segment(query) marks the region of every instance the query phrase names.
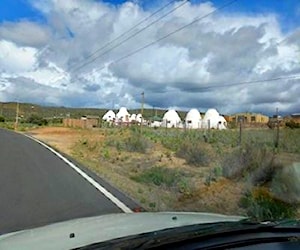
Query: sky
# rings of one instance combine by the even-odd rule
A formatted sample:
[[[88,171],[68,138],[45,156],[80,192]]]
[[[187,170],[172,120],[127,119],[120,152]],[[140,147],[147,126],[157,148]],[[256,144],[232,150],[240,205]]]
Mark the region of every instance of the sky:
[[[0,0],[0,101],[5,102],[12,101],[27,102],[52,106],[110,108],[116,109],[124,106],[130,109],[141,108],[141,93],[145,93],[145,108],[173,108],[183,110],[195,108],[204,113],[208,108],[216,108],[221,114],[232,114],[238,112],[256,112],[273,115],[278,107],[280,114],[300,113],[300,0],[258,0],[254,1],[242,0],[183,1],[159,0],[150,1],[142,0],[104,0]]]

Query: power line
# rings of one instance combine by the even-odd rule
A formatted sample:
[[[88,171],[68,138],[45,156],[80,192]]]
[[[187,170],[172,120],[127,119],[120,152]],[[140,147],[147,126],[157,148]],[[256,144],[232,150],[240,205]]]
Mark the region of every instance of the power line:
[[[206,86],[189,88],[185,88],[184,91],[189,92],[194,92],[212,89],[217,88],[221,88],[237,86],[244,85],[252,85],[260,83],[276,81],[281,80],[295,80],[300,79],[300,75],[295,75],[291,76],[285,76],[273,78],[264,79],[258,80],[244,81],[240,82],[230,83],[219,85],[210,85]],[[176,88],[178,89],[169,90],[166,92],[176,92],[180,89]]]
[[[225,8],[234,3],[238,1],[239,0],[232,0],[223,5],[222,5],[214,10],[203,16],[196,18],[191,22],[179,28],[156,40],[129,53],[121,57],[116,60],[115,60],[110,64],[114,64],[119,62],[151,46],[159,42],[176,33],[182,30],[199,21],[215,13],[220,10]],[[102,67],[95,70],[97,71],[101,70],[105,68],[105,66]]]
[[[99,55],[98,55],[91,60],[78,66],[79,67],[75,67],[72,71],[76,71],[92,63],[98,59],[99,58],[107,54],[116,48],[119,47],[129,40],[130,40],[139,34],[153,25],[158,22],[165,17],[169,15],[190,1],[186,0],[165,14],[161,16],[157,19],[147,25],[141,29],[131,35],[125,39],[116,44],[112,47],[105,51]]]
[[[177,1],[178,0],[174,0],[167,3],[167,4],[158,9],[147,17],[141,20],[133,26],[113,39],[111,40],[101,47],[97,49],[89,55],[83,60],[82,61],[86,60],[92,57],[100,51],[106,48],[111,44],[124,36],[128,33],[133,30],[140,25],[145,22],[158,13],[170,5]],[[71,68],[72,70],[72,67]]]
[[[158,13],[172,4],[178,0],[172,0],[160,8],[155,11],[147,17],[143,19],[126,31],[122,33],[113,39],[108,42],[104,45],[93,52],[89,55],[84,60],[80,61],[84,63],[78,66],[74,65],[70,67],[69,71],[74,71],[89,64],[89,63],[85,63],[83,62],[92,57],[96,54],[102,50],[106,48],[111,44],[124,36],[134,29],[154,16]],[[98,57],[96,58],[94,58],[93,61],[89,62],[91,63],[95,61]],[[185,4],[190,0],[185,0],[184,4]],[[176,9],[172,10],[174,11],[180,7],[177,6]],[[50,81],[54,80],[56,77],[55,78],[51,78]],[[60,80],[58,78],[55,82],[55,83]],[[149,27],[144,27],[144,29],[148,28]],[[169,14],[171,13],[169,13],[164,16],[164,17]],[[101,56],[103,55],[98,56],[100,57]]]

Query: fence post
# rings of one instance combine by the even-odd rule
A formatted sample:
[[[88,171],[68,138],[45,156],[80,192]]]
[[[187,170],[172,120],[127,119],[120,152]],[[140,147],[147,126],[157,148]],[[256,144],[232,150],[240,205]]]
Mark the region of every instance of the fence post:
[[[241,146],[242,142],[242,119],[240,119],[239,122],[239,146]]]
[[[276,137],[275,144],[275,148],[278,148],[279,144],[279,121],[278,108],[276,108]]]

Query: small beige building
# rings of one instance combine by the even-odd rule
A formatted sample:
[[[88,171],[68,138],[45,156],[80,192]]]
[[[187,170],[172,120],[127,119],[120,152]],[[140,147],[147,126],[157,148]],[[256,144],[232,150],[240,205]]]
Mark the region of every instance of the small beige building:
[[[97,116],[84,116],[79,119],[65,118],[63,119],[63,123],[64,127],[82,128],[91,128],[98,127],[99,125],[99,117]]]
[[[266,124],[269,122],[269,117],[262,114],[256,113],[251,113],[245,112],[247,113],[239,113],[229,116],[228,118],[230,122],[234,122],[238,123],[240,121],[247,124],[255,123],[259,123]]]

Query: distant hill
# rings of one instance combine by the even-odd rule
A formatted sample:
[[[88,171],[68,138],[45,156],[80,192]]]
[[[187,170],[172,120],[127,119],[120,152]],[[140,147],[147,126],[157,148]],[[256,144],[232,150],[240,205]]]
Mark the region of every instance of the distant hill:
[[[19,116],[25,119],[29,117],[33,114],[39,115],[44,118],[63,118],[67,117],[74,118],[79,118],[86,115],[93,115],[102,117],[108,109],[94,108],[77,108],[63,107],[43,106],[35,104],[29,103],[19,103]],[[11,120],[11,121],[15,119],[16,114],[17,102],[0,102],[0,116],[4,116],[6,120]],[[147,119],[154,116],[158,116],[162,118],[164,113],[168,110],[165,109],[144,109],[144,117]],[[177,111],[183,120],[187,112],[184,111]],[[133,109],[128,111],[130,113],[134,113],[136,114],[142,111],[139,109]],[[119,110],[114,110],[115,113]]]

